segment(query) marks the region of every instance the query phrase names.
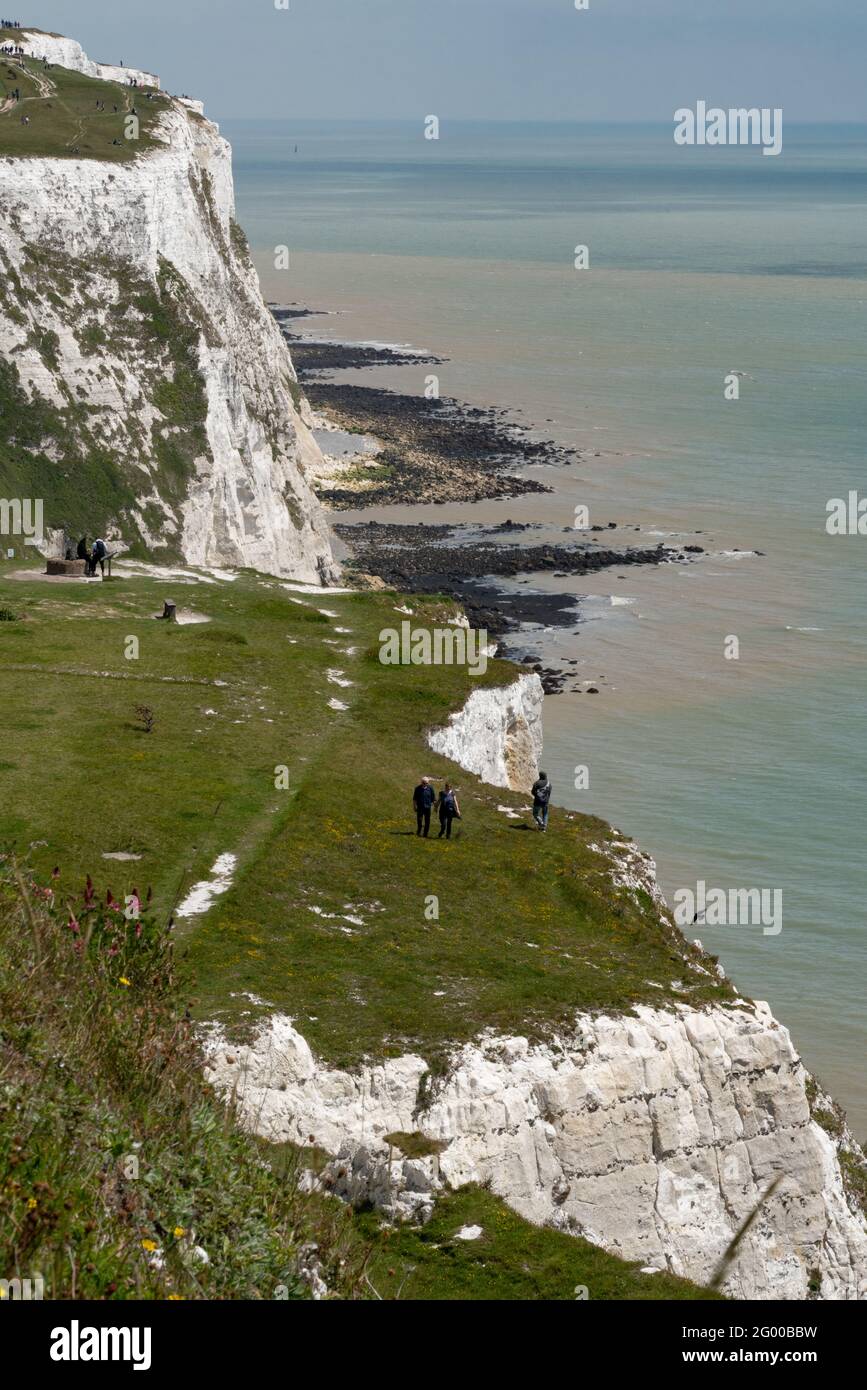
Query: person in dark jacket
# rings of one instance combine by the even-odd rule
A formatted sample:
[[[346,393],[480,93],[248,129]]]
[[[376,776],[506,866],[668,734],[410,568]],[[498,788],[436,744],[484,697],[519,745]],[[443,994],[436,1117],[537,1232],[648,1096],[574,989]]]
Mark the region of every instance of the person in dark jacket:
[[[96,576],[96,567],[99,566],[104,578],[104,562],[108,553],[105,541],[100,538],[96,538],[91,552],[90,563],[90,574]]]
[[[430,828],[431,814],[435,799],[435,794],[428,777],[422,777],[421,781],[414,790],[413,797],[413,804],[416,811],[417,821],[417,836],[428,837]]]
[[[540,771],[539,777],[532,787],[533,803],[533,817],[539,829],[543,832],[547,830],[550,797],[552,793],[552,786],[544,771]]]
[[[440,795],[438,803],[438,811],[440,823],[440,829],[438,838],[446,837],[447,839],[451,838],[452,821],[456,817],[461,820],[461,815],[455,791],[447,781]]]
[[[76,553],[76,558],[80,560],[82,559],[86,561],[89,559],[89,551],[87,541],[87,537],[83,536],[78,543]]]

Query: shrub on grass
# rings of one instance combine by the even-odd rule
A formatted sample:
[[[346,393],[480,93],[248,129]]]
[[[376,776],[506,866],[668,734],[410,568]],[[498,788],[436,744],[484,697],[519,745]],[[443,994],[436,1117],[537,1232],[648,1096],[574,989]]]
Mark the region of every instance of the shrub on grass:
[[[148,734],[152,732],[155,725],[156,719],[154,711],[148,706],[143,704],[138,704],[135,708],[136,717],[142,726],[142,730]]]

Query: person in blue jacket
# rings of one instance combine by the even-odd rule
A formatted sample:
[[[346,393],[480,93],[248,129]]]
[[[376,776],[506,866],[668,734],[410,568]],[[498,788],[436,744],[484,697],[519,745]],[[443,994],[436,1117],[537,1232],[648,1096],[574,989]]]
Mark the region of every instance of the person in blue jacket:
[[[462,819],[455,791],[449,782],[445,782],[438,801],[438,810],[440,822],[439,838],[445,837],[451,839],[452,822],[455,817]]]
[[[422,777],[421,781],[414,790],[413,797],[413,803],[417,818],[417,836],[428,837],[430,828],[431,814],[435,799],[435,794],[428,777]]]
[[[545,772],[541,771],[532,789],[533,801],[533,817],[539,829],[543,832],[547,830],[550,798],[552,793],[552,786]]]

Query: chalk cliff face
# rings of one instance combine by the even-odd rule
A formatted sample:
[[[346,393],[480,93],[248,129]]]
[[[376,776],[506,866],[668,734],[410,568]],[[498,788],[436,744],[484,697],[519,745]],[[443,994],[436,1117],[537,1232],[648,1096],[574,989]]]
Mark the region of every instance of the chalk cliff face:
[[[235,223],[230,146],[190,103],[171,101],[160,115],[155,146],[131,160],[107,161],[71,157],[0,159],[0,368],[12,411],[27,422],[26,438],[14,439],[25,497],[37,486],[46,497],[46,524],[99,531],[146,548],[156,557],[214,566],[246,566],[311,582],[329,581],[336,573],[323,514],[305,479],[305,467],[320,455],[303,417],[305,407],[286,345],[263,301],[243,234]],[[36,54],[89,71],[89,61],[71,41],[22,36]]]
[[[460,711],[453,715],[445,728],[433,731],[427,738],[433,750],[454,761],[492,785],[527,792],[537,776],[542,747],[542,707],[544,696],[540,677],[533,675],[522,675],[512,684],[501,689],[487,689],[474,692]]]
[[[592,1240],[618,1256],[709,1283],[740,1226],[763,1203],[727,1272],[723,1287],[732,1296],[753,1299],[857,1299],[867,1296],[867,1225],[844,1183],[841,1160],[863,1165],[864,1158],[845,1129],[835,1139],[813,1119],[811,1084],[786,1031],[761,1003],[726,1008],[636,1009],[634,1017],[576,1015],[574,1029],[543,1044],[487,1033],[456,1051],[444,1081],[429,1086],[425,1059],[411,1054],[351,1073],[331,1069],[317,1060],[288,1017],[277,1015],[266,1021],[252,1045],[227,1045],[216,1028],[208,1036],[209,1078],[224,1094],[236,1097],[243,1124],[274,1142],[314,1143],[338,1156],[312,1184],[359,1204],[373,1202],[394,1218],[427,1217],[438,1189],[485,1182],[523,1216]],[[443,1146],[437,1157],[407,1159],[394,1155],[385,1135],[418,1132]]]
[[[236,1098],[243,1124],[274,1141],[317,1145],[336,1156],[310,1184],[358,1204],[372,1202],[394,1219],[426,1218],[441,1187],[484,1182],[526,1218],[582,1235],[619,1256],[709,1283],[742,1224],[759,1208],[725,1273],[723,1289],[734,1297],[845,1300],[867,1297],[867,1222],[848,1178],[865,1170],[865,1159],[835,1109],[806,1072],[787,1032],[764,1004],[737,1000],[705,1009],[676,1004],[614,1016],[576,1012],[572,1028],[541,1043],[485,1032],[455,1051],[442,1079],[432,1079],[424,1058],[410,1054],[350,1073],[331,1068],[316,1057],[290,1018],[277,1014],[263,1021],[252,1043],[229,1046],[217,1024],[207,1031],[208,1076],[219,1090]],[[500,691],[475,692],[434,746],[472,771],[483,770],[497,786],[509,784],[509,731],[521,725],[518,744],[535,759],[541,742],[541,689],[524,677]],[[664,910],[652,860],[628,840],[612,841],[608,851],[612,886],[647,894]],[[436,1156],[406,1159],[391,1149],[384,1136],[415,1131],[436,1142]],[[714,969],[708,958],[690,969]]]
[[[91,60],[77,41],[63,36],[50,34],[37,30],[23,30],[16,34],[15,42],[27,55],[59,65],[90,77],[121,82],[137,81],[141,86],[160,87],[159,78],[154,74],[125,66],[99,63]]]

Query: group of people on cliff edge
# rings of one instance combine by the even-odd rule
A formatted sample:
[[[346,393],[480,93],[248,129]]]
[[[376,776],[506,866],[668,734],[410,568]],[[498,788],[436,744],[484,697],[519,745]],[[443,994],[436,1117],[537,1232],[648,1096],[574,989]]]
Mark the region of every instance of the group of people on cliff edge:
[[[432,813],[436,806],[440,823],[439,838],[451,839],[453,819],[462,819],[455,789],[446,781],[438,798],[429,776],[423,776],[413,792],[413,806],[416,813],[418,837],[429,837]],[[533,802],[533,818],[539,830],[543,832],[547,831],[550,800],[552,793],[552,786],[545,772],[541,771],[532,788]]]

